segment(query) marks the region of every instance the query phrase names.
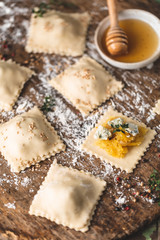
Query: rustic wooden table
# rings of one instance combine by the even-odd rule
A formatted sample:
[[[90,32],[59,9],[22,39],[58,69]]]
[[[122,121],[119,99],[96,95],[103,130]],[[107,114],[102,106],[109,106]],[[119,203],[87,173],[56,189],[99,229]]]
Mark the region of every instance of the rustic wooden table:
[[[14,107],[13,111],[7,112],[0,112],[0,117],[1,121],[7,121],[16,115],[25,112],[35,104],[41,108],[45,96],[53,96],[55,100],[55,104],[54,111],[46,113],[46,117],[56,129],[67,146],[66,152],[59,154],[54,158],[48,159],[18,174],[12,173],[5,160],[1,155],[0,160],[0,189],[1,193],[0,210],[0,239],[38,239],[71,240],[75,239],[92,240],[110,240],[117,239],[138,240],[149,239],[156,240],[160,239],[158,219],[160,212],[160,208],[157,203],[154,203],[155,196],[147,193],[149,177],[153,169],[160,170],[160,116],[153,113],[152,108],[160,97],[160,59],[156,61],[151,69],[145,68],[139,70],[127,71],[114,68],[102,60],[96,51],[93,39],[95,30],[98,24],[108,13],[105,0],[96,0],[90,1],[78,0],[70,0],[70,4],[65,0],[53,0],[53,8],[58,10],[70,12],[79,12],[88,11],[92,17],[87,36],[86,50],[85,53],[92,57],[102,64],[113,75],[124,83],[124,89],[115,96],[103,104],[86,118],[82,118],[81,114],[65,99],[49,85],[47,81],[61,72],[68,66],[74,63],[78,58],[67,57],[63,56],[44,54],[28,54],[24,49],[26,42],[30,16],[32,10],[40,0],[30,1],[32,0],[0,0],[0,58],[6,60],[10,58],[22,65],[27,66],[34,70],[37,74],[26,83],[23,90]],[[89,171],[93,174],[107,181],[107,187],[99,203],[88,232],[82,233],[74,231],[56,224],[44,218],[32,216],[28,215],[28,210],[33,198],[45,177],[51,164],[55,158],[58,163],[78,169]],[[157,131],[155,139],[136,168],[131,174],[127,174],[107,164],[92,156],[87,155],[79,150],[80,143],[84,140],[86,131],[96,123],[102,113],[107,109],[110,104],[124,114],[139,120]],[[130,8],[136,8],[149,11],[160,18],[160,2],[155,0],[130,1],[118,0],[118,10]],[[138,193],[135,200],[135,193]],[[153,225],[147,225],[153,222]]]

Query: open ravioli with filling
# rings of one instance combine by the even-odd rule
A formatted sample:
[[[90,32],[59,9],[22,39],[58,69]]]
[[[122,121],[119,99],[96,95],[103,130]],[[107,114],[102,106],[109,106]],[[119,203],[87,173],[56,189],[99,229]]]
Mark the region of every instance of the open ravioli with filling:
[[[115,111],[110,107],[100,119],[95,127],[91,131],[82,145],[81,148],[87,152],[88,152],[118,168],[127,172],[131,172],[136,166],[141,157],[144,153],[149,145],[152,141],[156,133],[155,131],[149,128],[144,124],[130,118],[129,118],[122,114]]]

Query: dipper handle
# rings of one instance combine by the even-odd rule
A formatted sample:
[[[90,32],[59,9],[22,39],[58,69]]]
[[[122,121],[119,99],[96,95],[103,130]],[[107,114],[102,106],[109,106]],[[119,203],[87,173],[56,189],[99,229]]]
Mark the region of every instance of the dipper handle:
[[[117,11],[116,4],[116,0],[107,0],[107,3],[109,11],[110,19],[111,27],[115,27],[118,26],[118,22]]]
[[[126,34],[123,29],[121,29],[118,23],[118,19],[116,5],[116,0],[107,0],[108,7],[109,11],[110,21],[110,28],[107,33],[106,40],[106,46],[110,54],[114,56],[121,55],[125,55],[128,51],[128,39]]]

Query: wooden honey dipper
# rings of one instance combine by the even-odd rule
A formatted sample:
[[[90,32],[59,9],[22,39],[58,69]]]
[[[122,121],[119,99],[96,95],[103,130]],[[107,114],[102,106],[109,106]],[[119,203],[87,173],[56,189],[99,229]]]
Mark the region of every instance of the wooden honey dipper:
[[[107,0],[108,10],[109,8],[110,23],[110,27],[107,33],[106,38],[106,45],[108,50],[110,54],[114,56],[123,55],[127,54],[128,50],[128,39],[126,33],[120,27],[118,23],[117,11],[116,6],[116,0]]]

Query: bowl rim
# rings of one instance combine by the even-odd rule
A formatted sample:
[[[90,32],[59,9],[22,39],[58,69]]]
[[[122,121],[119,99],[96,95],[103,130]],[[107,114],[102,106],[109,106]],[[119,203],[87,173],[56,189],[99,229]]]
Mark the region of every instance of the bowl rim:
[[[138,69],[149,65],[152,63],[160,57],[160,31],[157,30],[160,30],[156,27],[154,26],[156,25],[151,23],[154,21],[156,21],[160,29],[160,19],[153,14],[147,11],[138,9],[127,9],[119,12],[118,15],[119,19],[138,19],[148,23],[154,30],[156,33],[159,39],[157,48],[153,54],[148,58],[142,61],[131,63],[127,63],[114,60],[109,57],[105,54],[104,54],[99,45],[98,38],[100,32],[104,24],[106,24],[110,22],[109,17],[110,16],[108,16],[101,20],[96,29],[94,36],[94,42],[97,50],[100,55],[103,59],[105,61],[113,66],[123,69],[129,69],[127,70]],[[151,20],[152,18],[152,22],[148,20],[148,18],[149,16]],[[142,19],[142,15],[147,17]],[[130,15],[128,16],[130,17],[126,17],[126,14]]]

